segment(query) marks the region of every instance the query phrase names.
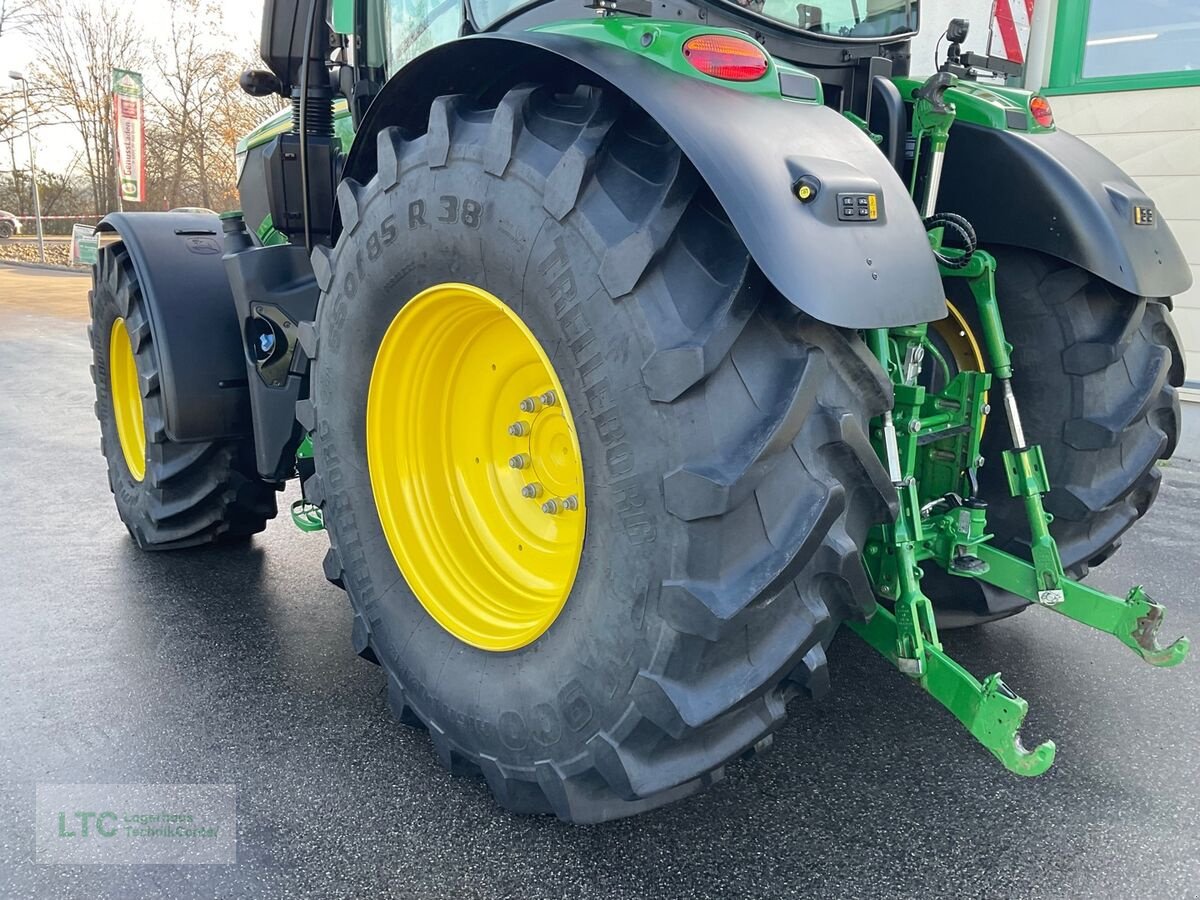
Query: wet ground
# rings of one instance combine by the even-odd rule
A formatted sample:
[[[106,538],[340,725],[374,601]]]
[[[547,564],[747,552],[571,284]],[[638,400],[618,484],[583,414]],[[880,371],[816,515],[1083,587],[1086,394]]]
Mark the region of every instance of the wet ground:
[[[136,551],[116,516],[106,483],[87,367],[85,277],[0,267],[0,493],[5,528],[0,553],[0,897],[517,897],[1080,897],[1200,896],[1200,656],[1169,672],[1150,669],[1113,641],[1041,610],[945,640],[949,650],[978,675],[997,670],[1030,702],[1027,742],[1053,737],[1059,760],[1046,776],[1027,781],[1008,774],[940,709],[848,633],[830,649],[835,692],[817,704],[796,704],[770,755],[732,768],[729,779],[701,798],[632,820],[591,828],[510,816],[496,809],[480,783],[449,776],[437,762],[425,734],[402,727],[387,714],[382,674],[350,652],[348,603],[320,574],[325,541],[278,520],[247,549],[153,556]],[[235,783],[238,797],[238,863],[212,866],[54,866],[35,863],[32,824],[36,784],[73,783]],[[1094,573],[1095,584],[1122,593],[1136,580],[1170,605],[1165,632],[1200,634],[1200,465],[1176,462],[1165,468],[1161,501],[1116,558]]]

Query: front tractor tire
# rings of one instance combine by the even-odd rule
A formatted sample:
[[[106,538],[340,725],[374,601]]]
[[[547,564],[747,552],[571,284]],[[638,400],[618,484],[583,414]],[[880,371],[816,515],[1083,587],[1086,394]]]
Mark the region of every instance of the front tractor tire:
[[[169,550],[248,539],[276,515],[275,487],[258,479],[251,439],[179,443],[168,437],[151,318],[130,256],[119,241],[101,249],[94,273],[93,290],[88,293],[91,316],[89,335],[93,355],[92,376],[96,392],[95,412],[101,427],[101,451],[107,460],[109,481],[120,518],[139,547],[145,550]]]
[[[591,823],[633,814],[694,793],[720,779],[726,762],[768,745],[795,694],[820,694],[829,684],[824,651],[842,619],[868,614],[875,606],[860,554],[868,529],[894,511],[894,493],[865,435],[868,421],[890,404],[890,385],[856,336],[803,317],[765,283],[719,206],[676,146],[641,110],[610,92],[587,86],[565,93],[530,86],[510,90],[494,109],[452,95],[433,102],[426,134],[409,139],[397,128],[378,135],[378,171],[364,184],[347,180],[338,191],[343,230],[333,251],[313,255],[323,292],[312,345],[312,400],[301,402],[297,416],[313,428],[316,471],[305,483],[305,495],[322,507],[331,543],[325,573],[350,594],[355,648],[386,670],[391,708],[405,721],[426,726],[441,761],[453,771],[482,774],[502,807]],[[520,399],[554,380],[564,395],[551,411]],[[576,485],[576,507],[541,507]],[[556,560],[555,566],[528,565],[531,552]]]

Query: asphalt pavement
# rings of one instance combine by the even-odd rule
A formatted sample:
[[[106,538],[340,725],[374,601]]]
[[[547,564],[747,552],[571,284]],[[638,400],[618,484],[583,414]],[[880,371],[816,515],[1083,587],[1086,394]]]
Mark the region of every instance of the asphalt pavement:
[[[728,778],[702,797],[634,819],[585,829],[496,809],[481,783],[444,772],[425,734],[402,726],[388,714],[381,671],[351,653],[349,604],[321,575],[325,537],[303,534],[281,518],[247,548],[171,554],[139,553],[116,517],[100,456],[86,341],[86,278],[0,266],[0,648],[0,897],[729,897],[1200,897],[1200,655],[1174,670],[1151,669],[1114,641],[1038,608],[983,629],[946,635],[947,649],[977,675],[998,670],[1030,703],[1025,742],[1054,738],[1059,761],[1040,779],[1011,776],[944,711],[845,631],[830,650],[834,692],[819,703],[796,702],[771,754],[733,766]],[[178,866],[49,865],[36,863],[32,822],[36,784],[87,783],[234,783],[237,791],[237,864]],[[1092,583],[1121,594],[1138,581],[1169,607],[1165,633],[1200,635],[1200,465],[1172,461],[1157,505],[1113,560],[1093,572]]]

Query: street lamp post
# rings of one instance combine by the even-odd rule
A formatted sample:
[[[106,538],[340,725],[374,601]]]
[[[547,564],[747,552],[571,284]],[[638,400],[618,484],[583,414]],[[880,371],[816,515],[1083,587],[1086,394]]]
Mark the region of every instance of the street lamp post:
[[[40,202],[40,195],[37,178],[36,159],[29,114],[30,107],[28,89],[28,83],[24,75],[18,71],[9,71],[9,78],[22,83],[25,108],[24,110],[30,160],[30,171],[33,188],[37,237],[40,261],[44,264],[46,262],[42,216]]]

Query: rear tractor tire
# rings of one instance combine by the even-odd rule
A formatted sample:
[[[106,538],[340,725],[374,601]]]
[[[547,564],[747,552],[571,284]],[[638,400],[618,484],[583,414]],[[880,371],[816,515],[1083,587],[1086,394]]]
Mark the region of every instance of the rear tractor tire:
[[[1181,414],[1176,388],[1183,383],[1184,363],[1178,334],[1166,300],[1133,296],[1072,264],[1029,250],[1001,246],[990,249],[997,259],[997,295],[1008,341],[1013,345],[1013,383],[1027,440],[1043,448],[1051,489],[1044,506],[1054,517],[1051,528],[1069,576],[1079,579],[1118,550],[1122,535],[1146,514],[1156,498],[1161,479],[1157,464],[1173,454],[1181,429]],[[980,494],[989,504],[989,527],[999,548],[1028,559],[1029,530],[1023,504],[1010,496],[1000,453],[1012,445],[1003,405],[994,402],[981,448],[986,461],[980,473]],[[926,586],[946,627],[977,624],[1020,612],[1030,604],[1019,597],[981,583],[931,572]],[[970,325],[975,323],[969,292],[951,294]],[[951,291],[963,287],[950,280]]]
[[[378,135],[378,171],[365,185],[349,180],[338,189],[343,231],[334,250],[313,255],[323,294],[315,330],[311,402],[301,401],[297,417],[313,425],[316,472],[304,485],[307,497],[322,506],[331,543],[325,573],[347,591],[354,609],[354,647],[386,670],[391,707],[405,722],[424,724],[443,763],[453,771],[483,775],[500,805],[587,823],[631,815],[692,794],[720,779],[726,762],[768,746],[791,697],[827,688],[825,650],[842,619],[866,615],[875,605],[860,554],[869,526],[894,514],[895,495],[865,435],[868,421],[889,405],[891,387],[856,335],[808,320],[766,285],[719,206],[676,146],[642,111],[608,91],[586,86],[564,94],[533,86],[513,89],[492,109],[453,95],[433,102],[426,134],[410,139],[397,128]]]
[[[267,521],[276,515],[276,488],[258,479],[251,440],[236,440],[176,443],[167,436],[152,325],[130,257],[120,242],[101,249],[89,298],[91,314],[89,337],[93,354],[92,377],[96,390],[95,412],[101,427],[101,451],[108,463],[109,482],[121,520],[139,547],[146,550],[168,550],[246,539],[264,529]]]

